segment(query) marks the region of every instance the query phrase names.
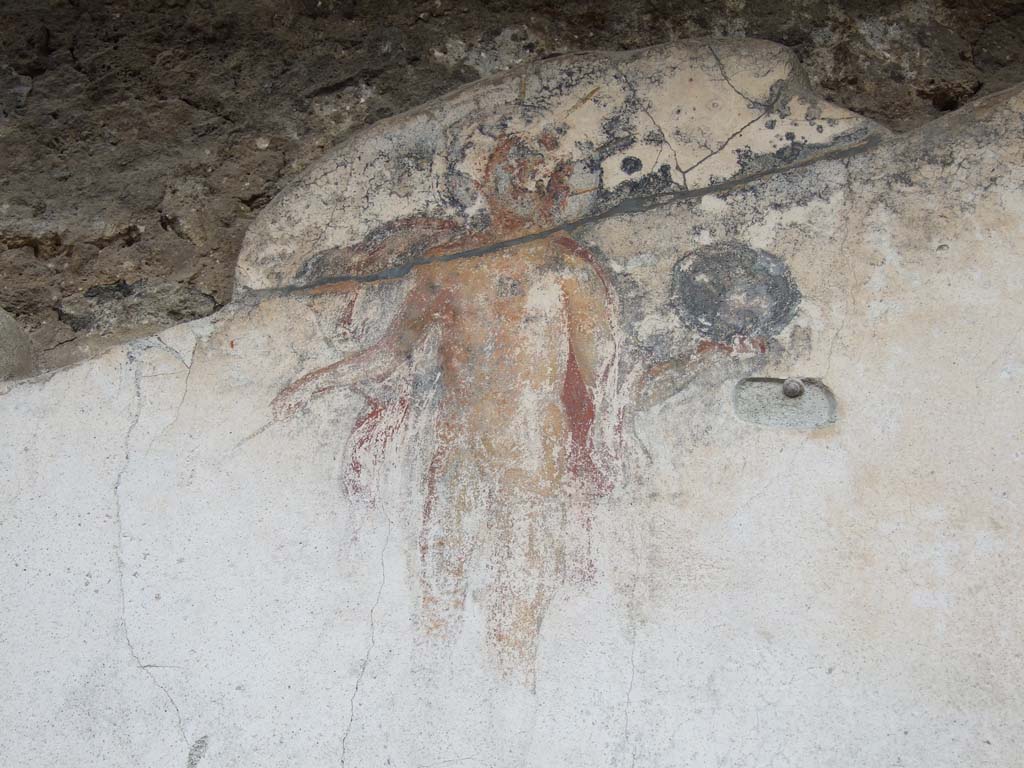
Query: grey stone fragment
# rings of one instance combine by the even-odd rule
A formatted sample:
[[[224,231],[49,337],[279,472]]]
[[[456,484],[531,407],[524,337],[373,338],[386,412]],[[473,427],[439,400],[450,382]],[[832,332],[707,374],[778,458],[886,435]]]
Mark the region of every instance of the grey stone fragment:
[[[32,365],[31,347],[28,337],[11,315],[0,308],[0,379],[23,377],[31,373]]]
[[[745,421],[766,426],[809,429],[819,428],[834,422],[836,417],[836,405],[834,396],[827,386],[815,379],[798,379],[804,388],[799,396],[787,396],[783,385],[790,380],[774,378],[747,378],[738,382],[734,391],[734,405],[737,416]]]

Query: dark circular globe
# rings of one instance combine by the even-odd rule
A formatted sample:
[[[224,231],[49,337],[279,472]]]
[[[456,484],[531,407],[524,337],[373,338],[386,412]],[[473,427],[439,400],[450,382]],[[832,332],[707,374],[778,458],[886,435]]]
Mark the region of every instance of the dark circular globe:
[[[771,337],[785,327],[794,316],[801,297],[787,265],[774,255],[738,242],[725,242],[702,247],[686,254],[674,264],[670,302],[674,310],[684,323],[709,339],[725,342],[737,336],[752,337]]]

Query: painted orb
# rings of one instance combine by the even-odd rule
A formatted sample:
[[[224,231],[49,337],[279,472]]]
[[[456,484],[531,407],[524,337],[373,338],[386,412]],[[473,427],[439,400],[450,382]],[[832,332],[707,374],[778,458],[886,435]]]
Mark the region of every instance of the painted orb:
[[[688,252],[673,267],[670,305],[684,323],[705,337],[717,341],[726,342],[738,336],[753,338],[773,337],[793,319],[801,297],[788,266],[777,256],[738,242],[729,242],[710,245]]]

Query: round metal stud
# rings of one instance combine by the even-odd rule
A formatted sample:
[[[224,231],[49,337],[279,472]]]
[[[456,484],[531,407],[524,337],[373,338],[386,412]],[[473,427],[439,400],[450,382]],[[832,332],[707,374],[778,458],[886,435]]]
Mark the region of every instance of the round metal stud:
[[[805,389],[803,382],[799,379],[795,378],[788,378],[783,382],[782,389],[784,395],[789,398],[795,398],[799,397],[804,393]]]

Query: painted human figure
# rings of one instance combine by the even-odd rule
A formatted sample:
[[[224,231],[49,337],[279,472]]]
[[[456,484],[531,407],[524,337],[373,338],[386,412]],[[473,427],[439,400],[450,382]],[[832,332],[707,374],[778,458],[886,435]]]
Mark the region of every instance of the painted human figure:
[[[433,260],[411,270],[412,287],[382,340],[357,354],[305,375],[279,393],[272,406],[278,418],[285,418],[322,393],[372,378],[383,379],[400,366],[430,337],[435,340],[440,374],[436,432],[419,533],[421,624],[429,634],[446,638],[459,628],[470,584],[479,585],[489,642],[505,671],[531,682],[538,632],[547,606],[560,587],[590,577],[588,499],[610,490],[616,414],[617,343],[615,330],[616,302],[602,270],[583,246],[565,234],[554,234],[467,259]],[[552,228],[571,195],[568,163],[557,164],[545,178],[536,178],[544,154],[554,150],[558,139],[545,133],[537,146],[520,136],[503,137],[489,156],[480,189],[491,217],[485,240],[471,233],[446,245],[449,250],[503,242]],[[350,440],[352,472],[363,459],[355,450],[386,441],[387,412],[408,406],[396,400],[371,405]],[[399,240],[413,232],[449,232],[444,222],[411,220],[395,232]],[[353,259],[376,257],[354,248]]]

